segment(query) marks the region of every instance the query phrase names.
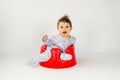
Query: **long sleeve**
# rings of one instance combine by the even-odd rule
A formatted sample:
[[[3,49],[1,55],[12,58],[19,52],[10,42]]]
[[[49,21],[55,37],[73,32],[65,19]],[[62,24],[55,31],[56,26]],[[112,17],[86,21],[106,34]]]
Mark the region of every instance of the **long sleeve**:
[[[71,36],[70,35],[70,39],[66,40],[67,39],[62,38],[60,34],[56,34],[58,35],[55,35],[51,37],[47,40],[44,42],[44,43],[50,47],[55,47],[60,48],[64,53],[66,49],[66,48],[72,45],[73,44],[74,45],[76,40],[75,37]]]
[[[53,46],[57,45],[57,41],[56,36],[53,36],[48,39],[49,40],[44,41],[44,43],[48,46]]]

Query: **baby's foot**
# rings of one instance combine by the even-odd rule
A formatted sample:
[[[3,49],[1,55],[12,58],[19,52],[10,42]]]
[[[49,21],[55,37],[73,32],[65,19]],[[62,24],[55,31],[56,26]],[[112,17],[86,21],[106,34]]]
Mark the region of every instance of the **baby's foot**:
[[[28,65],[36,65],[37,63],[35,59],[33,58],[32,58],[28,61]]]
[[[63,60],[71,60],[72,59],[72,55],[65,53],[61,53],[60,58]]]

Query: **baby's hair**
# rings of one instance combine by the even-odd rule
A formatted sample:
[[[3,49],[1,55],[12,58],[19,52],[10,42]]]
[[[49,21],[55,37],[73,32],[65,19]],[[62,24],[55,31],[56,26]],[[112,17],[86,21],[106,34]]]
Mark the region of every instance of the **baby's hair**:
[[[57,27],[58,26],[60,22],[64,22],[65,24],[65,22],[70,24],[70,27],[72,27],[72,25],[71,21],[67,15],[65,15],[59,19],[57,23]]]

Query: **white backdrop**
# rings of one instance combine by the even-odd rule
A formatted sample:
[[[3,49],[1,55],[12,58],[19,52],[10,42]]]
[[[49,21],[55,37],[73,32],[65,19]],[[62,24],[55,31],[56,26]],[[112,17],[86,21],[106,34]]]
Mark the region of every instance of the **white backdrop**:
[[[71,34],[75,36],[77,38],[76,45],[76,53],[78,57],[81,56],[88,57],[92,56],[109,55],[111,54],[120,56],[120,27],[120,0],[0,0],[0,55],[34,55],[39,54],[39,48],[42,43],[41,38],[43,34],[47,34],[50,36],[53,34],[57,33],[56,24],[57,20],[65,14],[68,14],[73,24],[73,30]]]

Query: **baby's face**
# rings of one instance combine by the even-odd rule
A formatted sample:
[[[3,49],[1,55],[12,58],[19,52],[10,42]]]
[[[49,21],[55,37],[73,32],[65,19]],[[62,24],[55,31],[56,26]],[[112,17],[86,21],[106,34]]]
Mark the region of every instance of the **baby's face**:
[[[64,37],[68,37],[70,33],[70,32],[72,29],[72,27],[70,27],[70,24],[66,22],[60,22],[57,29],[58,29],[59,33]]]

